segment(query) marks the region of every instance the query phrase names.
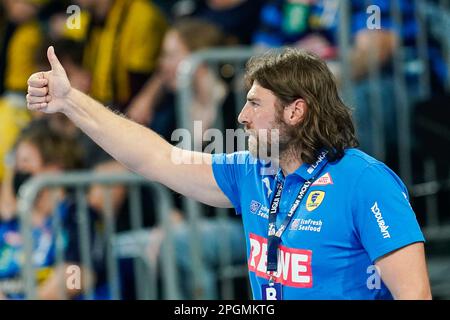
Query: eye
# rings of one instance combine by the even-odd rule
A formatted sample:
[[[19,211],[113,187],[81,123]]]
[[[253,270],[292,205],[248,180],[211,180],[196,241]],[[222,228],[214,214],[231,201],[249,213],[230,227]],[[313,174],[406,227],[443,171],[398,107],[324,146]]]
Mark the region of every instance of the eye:
[[[261,106],[259,104],[254,101],[250,101],[250,104],[254,107],[256,107]]]

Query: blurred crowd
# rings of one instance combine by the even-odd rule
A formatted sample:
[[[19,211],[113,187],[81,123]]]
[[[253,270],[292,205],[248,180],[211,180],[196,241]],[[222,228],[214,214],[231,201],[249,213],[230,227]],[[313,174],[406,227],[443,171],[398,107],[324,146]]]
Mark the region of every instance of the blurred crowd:
[[[23,298],[23,284],[20,279],[23,259],[19,220],[17,216],[17,196],[21,185],[31,177],[44,173],[60,173],[81,169],[104,173],[122,173],[128,171],[107,155],[62,114],[51,115],[29,112],[26,107],[27,78],[34,72],[49,69],[46,52],[49,45],[53,45],[73,87],[90,95],[115,111],[155,131],[170,141],[172,132],[177,128],[176,107],[177,69],[180,62],[194,52],[214,47],[251,46],[262,49],[276,48],[288,45],[311,51],[328,61],[340,85],[345,71],[340,63],[338,31],[339,11],[337,0],[119,0],[0,0],[0,298]],[[398,0],[402,22],[401,29],[396,27],[389,0],[367,1],[351,0],[349,18],[351,79],[355,94],[352,105],[362,148],[370,153],[373,147],[373,132],[384,130],[388,164],[397,169],[397,148],[394,68],[393,61],[400,44],[404,49],[403,58],[411,63],[418,60],[417,40],[420,27],[413,1]],[[33,260],[38,281],[38,297],[44,299],[58,299],[58,284],[68,264],[80,264],[75,194],[74,190],[59,188],[51,192],[45,189],[40,192],[30,213],[34,243]],[[190,109],[192,120],[200,120],[204,130],[214,127],[221,116],[226,128],[237,128],[231,75],[221,73],[207,65],[201,65],[193,76],[193,104]],[[430,33],[428,37],[426,65],[430,73],[430,100],[418,96],[419,74],[413,67],[404,69],[407,93],[414,110],[420,111],[421,119],[435,121],[448,129],[449,110],[442,108],[449,102],[444,90],[449,77],[442,45],[438,35]],[[98,299],[110,299],[105,267],[106,244],[103,235],[104,189],[95,185],[87,189],[93,266],[84,272]],[[218,233],[227,232],[232,240],[233,261],[245,264],[245,251],[242,227],[236,219],[229,220],[228,225],[218,225],[206,208],[200,228],[207,265],[205,287],[209,297],[217,297],[217,281],[215,271],[218,261]],[[181,274],[190,272],[189,258],[186,254],[189,235],[185,225],[180,196],[173,194],[175,204],[171,218],[176,228],[177,265]],[[118,185],[112,189],[114,217],[118,232],[130,230],[128,188]],[[154,199],[151,190],[141,187],[144,228],[148,228],[149,239],[162,238],[155,216]],[[370,76],[374,64],[378,72],[378,90],[375,94],[381,103],[383,117],[379,127],[374,128],[368,101],[375,99]],[[65,265],[57,265],[55,255],[56,234],[52,227],[57,214],[63,223]],[[132,285],[133,269],[128,261],[121,261],[121,287],[124,298],[134,298]],[[423,156],[423,145],[437,144],[435,136],[421,125],[418,121],[417,132],[422,135],[415,140],[417,158]],[[367,26],[367,3],[378,5],[381,11],[380,28],[372,31]],[[443,174],[448,175],[448,158],[437,155],[436,160],[443,162]],[[66,297],[82,298],[82,290],[67,290]],[[440,148],[450,141],[448,135],[439,142]],[[185,297],[193,297],[186,288]]]

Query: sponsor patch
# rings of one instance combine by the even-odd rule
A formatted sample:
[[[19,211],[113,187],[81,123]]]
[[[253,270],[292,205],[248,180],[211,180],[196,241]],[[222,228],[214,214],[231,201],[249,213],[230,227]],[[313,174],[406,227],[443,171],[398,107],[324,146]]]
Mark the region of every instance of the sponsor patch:
[[[258,202],[254,200],[252,200],[250,204],[250,209],[251,213],[255,214],[261,206],[261,203]]]
[[[313,186],[319,186],[332,185],[333,183],[333,181],[330,174],[327,172],[315,181],[312,185]]]
[[[304,288],[309,288],[313,285],[311,261],[312,257],[312,251],[304,249],[290,248],[280,245],[278,249],[278,269],[274,274],[276,283],[280,283],[285,286]],[[267,272],[267,239],[263,237],[250,233],[250,255],[248,261],[248,267],[250,272],[254,272],[259,277],[269,279]]]
[[[321,191],[312,191],[309,195],[306,202],[306,207],[307,211],[312,211],[318,208],[324,199],[325,196],[325,192]]]
[[[299,225],[300,223],[300,219],[293,219],[290,225],[290,228],[288,229],[293,230],[298,230]]]

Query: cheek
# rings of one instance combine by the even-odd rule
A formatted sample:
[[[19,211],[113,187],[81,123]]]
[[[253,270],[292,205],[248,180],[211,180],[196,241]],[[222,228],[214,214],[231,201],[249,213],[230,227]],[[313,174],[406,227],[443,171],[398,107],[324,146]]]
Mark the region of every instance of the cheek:
[[[253,117],[255,125],[259,128],[264,129],[270,129],[274,127],[275,127],[275,119],[273,114],[268,112],[264,110],[256,109],[254,113]]]

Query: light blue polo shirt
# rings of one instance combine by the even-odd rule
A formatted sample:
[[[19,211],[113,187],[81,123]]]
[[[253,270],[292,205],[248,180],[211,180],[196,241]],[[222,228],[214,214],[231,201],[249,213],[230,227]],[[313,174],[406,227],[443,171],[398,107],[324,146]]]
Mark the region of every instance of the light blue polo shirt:
[[[397,175],[384,164],[357,149],[347,149],[343,158],[335,162],[326,164],[304,198],[283,235],[279,247],[277,281],[283,285],[283,299],[392,299],[392,295],[381,280],[374,266],[376,260],[390,252],[415,242],[423,242],[424,238],[408,199],[407,189]],[[218,185],[232,203],[238,214],[242,215],[246,239],[249,274],[254,299],[261,299],[261,285],[267,284],[269,278],[266,274],[268,218],[270,204],[275,192],[277,179],[285,181],[277,218],[277,230],[297,196],[300,188],[316,171],[305,163],[285,178],[280,170],[269,174],[266,167],[247,152],[238,153],[213,155],[213,172]]]

